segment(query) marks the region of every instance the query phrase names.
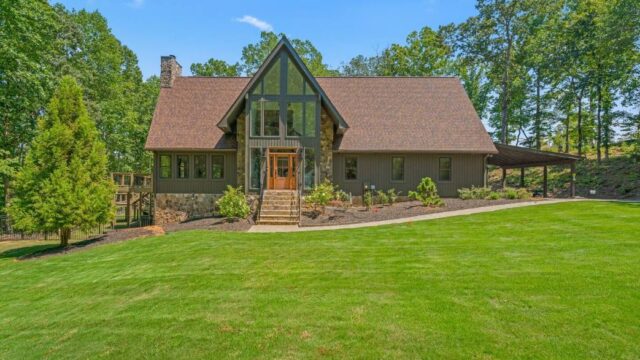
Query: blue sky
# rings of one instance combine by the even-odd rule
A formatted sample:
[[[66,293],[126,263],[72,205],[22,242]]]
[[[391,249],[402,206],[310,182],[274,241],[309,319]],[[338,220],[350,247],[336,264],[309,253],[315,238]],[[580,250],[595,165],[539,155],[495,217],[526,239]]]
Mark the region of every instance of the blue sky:
[[[409,32],[417,30],[426,25],[433,27],[453,22],[458,23],[475,14],[475,0],[422,0],[390,1],[372,0],[342,1],[336,0],[310,1],[256,1],[242,0],[230,1],[180,0],[53,0],[69,8],[93,10],[97,9],[106,17],[114,34],[138,55],[139,63],[145,78],[159,72],[160,55],[175,55],[187,73],[191,62],[203,62],[213,56],[233,63],[240,59],[242,47],[259,39],[260,28],[271,29],[277,33],[284,32],[291,38],[309,39],[324,55],[324,62],[334,68],[358,54],[371,55],[395,42],[403,42]]]

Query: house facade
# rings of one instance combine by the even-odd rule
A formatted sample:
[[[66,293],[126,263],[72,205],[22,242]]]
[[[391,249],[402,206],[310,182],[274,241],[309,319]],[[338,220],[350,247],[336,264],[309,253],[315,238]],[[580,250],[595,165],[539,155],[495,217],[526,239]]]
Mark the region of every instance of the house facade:
[[[161,90],[145,148],[155,153],[153,179],[157,222],[177,221],[210,214],[217,199],[228,185],[242,186],[248,195],[258,196],[265,190],[290,190],[302,193],[327,180],[355,196],[361,196],[365,188],[384,190],[392,188],[406,193],[414,189],[422,177],[430,177],[436,181],[441,197],[456,197],[458,188],[484,185],[486,181],[486,159],[497,151],[458,79],[451,77],[313,77],[287,40],[283,37],[253,77],[182,77],[180,66],[174,56],[161,57]]]

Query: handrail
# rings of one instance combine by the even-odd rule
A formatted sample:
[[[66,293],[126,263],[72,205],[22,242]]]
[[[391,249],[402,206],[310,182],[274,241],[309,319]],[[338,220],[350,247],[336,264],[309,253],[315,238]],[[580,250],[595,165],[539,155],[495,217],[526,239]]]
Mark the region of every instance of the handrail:
[[[266,157],[261,157],[260,172],[261,172],[260,181],[260,188],[259,203],[257,217],[259,220],[263,200],[265,188],[265,184],[267,180],[266,178],[267,176],[267,170],[266,161],[268,161],[268,159],[264,160],[268,155],[268,149],[265,156]]]
[[[302,196],[304,185],[304,178],[303,180],[304,173],[303,169],[304,165],[303,160],[304,162],[304,153],[305,151],[303,147],[297,149],[297,154],[298,160],[297,167],[298,177],[297,175],[298,205],[298,222],[300,222],[302,210]]]

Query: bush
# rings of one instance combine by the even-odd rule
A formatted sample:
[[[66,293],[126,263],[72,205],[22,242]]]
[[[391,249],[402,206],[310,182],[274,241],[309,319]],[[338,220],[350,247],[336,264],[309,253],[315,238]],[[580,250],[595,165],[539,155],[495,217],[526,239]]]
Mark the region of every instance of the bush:
[[[505,199],[511,199],[509,200],[517,199],[518,197],[518,193],[516,189],[514,188],[505,188],[504,190],[503,188],[502,194]]]
[[[389,202],[389,198],[385,191],[379,190],[376,193],[377,202],[382,205],[388,204]]]
[[[529,199],[533,196],[532,195],[527,189],[523,188],[519,188],[516,192],[517,192],[517,198],[520,199]]]
[[[228,219],[245,218],[250,214],[251,210],[242,191],[242,186],[235,188],[227,184],[227,188],[223,195],[215,204],[219,207],[219,211],[221,215]]]
[[[492,191],[484,198],[487,200],[499,200],[501,198],[501,194],[497,192],[493,191]]]
[[[523,188],[507,188],[497,191],[493,191],[489,188],[483,187],[472,187],[470,188],[462,188],[458,190],[459,198],[463,200],[482,199],[488,200],[509,199],[529,199],[532,195],[529,191]]]
[[[345,202],[349,201],[349,196],[347,193],[342,190],[339,190],[335,191],[335,200]]]
[[[335,198],[334,186],[330,182],[326,181],[314,187],[310,194],[305,197],[305,201],[310,204],[316,209],[319,207],[323,210],[321,211],[324,212],[324,209],[329,202]]]
[[[401,192],[399,191],[395,192],[397,191],[393,188],[392,188],[387,191],[387,195],[389,200],[389,203],[392,205],[396,202]]]
[[[486,199],[490,194],[492,192],[490,188],[486,187],[476,187],[472,186],[471,188],[462,188],[458,190],[458,194],[460,199],[464,200],[481,199]]]
[[[363,203],[367,209],[370,209],[373,203],[373,199],[372,195],[370,191],[366,191],[363,196]]]
[[[425,176],[417,187],[416,191],[410,191],[408,194],[411,199],[417,200],[421,202],[424,206],[443,206],[444,203],[437,193],[437,188],[435,184],[431,178]]]

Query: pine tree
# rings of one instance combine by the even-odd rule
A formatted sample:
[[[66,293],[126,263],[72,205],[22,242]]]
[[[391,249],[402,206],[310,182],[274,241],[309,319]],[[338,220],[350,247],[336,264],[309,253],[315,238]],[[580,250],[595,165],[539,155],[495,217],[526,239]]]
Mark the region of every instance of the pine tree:
[[[61,246],[67,246],[73,227],[88,230],[112,219],[114,214],[112,199],[114,191],[114,185],[108,177],[107,168],[107,158],[104,145],[99,139],[95,125],[89,117],[82,98],[82,89],[72,77],[66,75],[61,81],[49,104],[46,115],[39,120],[37,133],[25,160],[25,164],[16,178],[15,193],[8,210],[16,228],[23,231],[60,232]]]

